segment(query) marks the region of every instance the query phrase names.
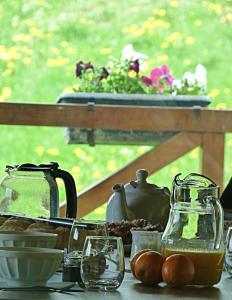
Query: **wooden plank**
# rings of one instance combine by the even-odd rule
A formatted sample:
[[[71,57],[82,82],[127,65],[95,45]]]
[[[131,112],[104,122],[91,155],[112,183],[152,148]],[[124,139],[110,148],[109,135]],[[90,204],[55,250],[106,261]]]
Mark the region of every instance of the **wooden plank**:
[[[147,169],[150,175],[157,171],[166,165],[170,163],[188,152],[194,148],[200,145],[201,141],[201,134],[185,133],[179,133],[158,146],[149,151],[136,159],[113,174],[104,179],[100,183],[95,184],[78,195],[78,217],[82,217],[107,201],[112,192],[112,186],[116,183],[125,183],[135,178],[135,174],[136,170],[142,168]],[[61,214],[64,215],[65,209],[64,205],[61,209]]]
[[[190,108],[152,107],[116,106],[104,105],[97,105],[91,108],[86,105],[76,104],[36,104],[14,103],[0,103],[0,124],[21,125],[53,126],[85,128],[105,128],[125,130],[141,130],[164,131],[171,131],[178,132],[182,131],[191,132],[213,132],[217,133],[232,132],[232,110],[209,110],[205,108]]]
[[[207,176],[217,183],[221,188],[223,191],[224,167],[224,151],[225,135],[223,134],[208,134],[208,133],[202,135],[202,145],[201,145],[203,153],[202,154],[202,174],[206,175]]]

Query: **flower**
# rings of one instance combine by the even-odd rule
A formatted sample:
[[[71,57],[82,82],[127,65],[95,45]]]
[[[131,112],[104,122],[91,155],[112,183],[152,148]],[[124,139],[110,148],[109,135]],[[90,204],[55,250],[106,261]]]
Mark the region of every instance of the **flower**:
[[[142,53],[138,52],[134,50],[132,45],[130,44],[129,44],[125,46],[122,51],[122,59],[124,60],[133,61],[137,60],[141,59],[139,60],[144,60],[148,59],[148,56]]]
[[[204,66],[200,64],[198,64],[195,69],[194,73],[189,72],[185,72],[182,77],[181,79],[175,79],[173,82],[173,93],[174,95],[179,94],[203,94],[206,92],[207,82],[207,72]]]
[[[130,67],[129,69],[135,71],[138,76],[139,72],[139,59],[135,59],[137,60],[131,62]]]
[[[84,61],[78,61],[80,62],[76,63],[76,77],[80,77],[81,79],[83,71],[83,70],[87,70],[90,69],[94,70],[94,68],[93,66],[90,62],[86,63],[82,62]]]
[[[165,84],[166,86],[167,84],[170,89],[172,88],[172,84],[174,79],[170,73],[170,71],[167,65],[165,64],[160,67],[161,68],[156,67],[152,70],[150,74],[150,78],[144,76],[141,78],[144,83],[148,86],[154,86],[156,87],[158,92],[161,93],[163,92]]]
[[[76,71],[75,69],[76,78],[82,82],[78,86],[78,92],[114,93],[126,93],[130,94],[134,93],[147,94],[170,94],[174,95],[181,94],[185,95],[188,94],[197,95],[206,93],[207,77],[207,72],[203,65],[199,64],[196,67],[194,73],[188,71],[184,73],[181,79],[175,78],[167,64],[163,64],[160,66],[154,66],[149,75],[143,74],[144,69],[140,68],[143,61],[149,57],[142,53],[135,51],[132,45],[128,44],[122,49],[122,57],[119,59],[112,57],[110,59],[106,66],[99,67],[95,66],[90,62],[86,63],[80,60],[76,63]],[[77,91],[75,87],[73,91]]]

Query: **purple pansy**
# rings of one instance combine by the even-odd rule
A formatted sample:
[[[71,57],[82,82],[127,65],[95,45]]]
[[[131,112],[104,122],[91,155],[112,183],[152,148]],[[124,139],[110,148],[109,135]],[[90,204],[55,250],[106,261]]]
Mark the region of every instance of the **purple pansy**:
[[[90,63],[92,62],[85,63],[82,61],[78,61],[80,62],[76,63],[76,77],[80,77],[81,79],[83,71],[83,70],[87,70],[90,69],[94,70],[94,68],[92,64]]]
[[[166,83],[171,90],[173,82],[174,79],[170,73],[170,71],[167,65],[165,64],[159,68],[157,67],[152,70],[150,74],[150,78],[144,76],[140,79],[148,86],[152,86],[151,85],[156,87],[159,93],[162,93],[164,89],[164,84]]]
[[[142,76],[141,79],[148,87],[151,86],[152,86],[152,82],[150,78],[146,76]]]
[[[80,77],[81,79],[83,68],[84,68],[84,64],[83,61],[78,61],[80,62],[76,63],[76,72],[75,70],[76,77]]]
[[[102,67],[101,70],[101,74],[99,78],[99,80],[106,79],[109,75],[109,74],[108,70],[104,67]]]
[[[131,70],[135,71],[138,76],[139,70],[139,59],[137,59],[133,61],[130,65],[129,71],[130,70]]]

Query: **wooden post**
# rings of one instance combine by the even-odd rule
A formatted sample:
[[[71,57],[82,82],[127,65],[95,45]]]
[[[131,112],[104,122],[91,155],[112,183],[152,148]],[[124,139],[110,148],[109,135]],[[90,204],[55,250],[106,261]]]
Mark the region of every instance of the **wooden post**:
[[[224,177],[223,171],[224,169],[224,152],[225,134],[207,133],[206,134],[202,134],[202,173],[203,174],[210,178],[220,186],[222,192],[224,185],[223,187]]]

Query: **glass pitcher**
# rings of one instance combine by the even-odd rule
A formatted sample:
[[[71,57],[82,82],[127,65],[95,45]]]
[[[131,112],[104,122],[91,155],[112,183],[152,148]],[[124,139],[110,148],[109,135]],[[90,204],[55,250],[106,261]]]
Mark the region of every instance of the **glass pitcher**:
[[[192,284],[201,285],[211,285],[215,284],[220,280],[223,267],[224,257],[223,222],[223,210],[219,200],[219,187],[212,181],[208,178],[199,174],[191,173],[182,180],[180,178],[180,174],[176,175],[173,181],[173,187],[171,197],[171,207],[168,222],[162,238],[162,254],[166,257],[172,254],[180,253],[189,256],[195,264],[195,276]]]
[[[75,183],[71,174],[64,170],[61,170],[57,162],[50,162],[52,163],[38,165],[27,163],[19,165],[7,166],[6,169],[7,174],[0,183],[0,211],[7,213],[17,213],[33,217],[49,217],[54,218],[59,217],[59,190],[56,180],[58,177],[63,181],[65,189],[67,210],[66,208],[66,217],[75,219],[77,211],[77,197]]]

